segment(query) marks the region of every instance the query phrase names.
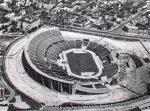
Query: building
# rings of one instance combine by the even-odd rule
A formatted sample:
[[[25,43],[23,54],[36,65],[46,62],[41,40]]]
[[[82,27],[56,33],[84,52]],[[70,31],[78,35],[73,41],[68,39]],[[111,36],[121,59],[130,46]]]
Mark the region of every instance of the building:
[[[134,25],[132,25],[129,23],[125,25],[123,29],[124,31],[130,33],[143,34],[149,34],[150,33],[150,29],[149,28],[147,29],[142,29]]]
[[[42,7],[49,10],[50,9],[55,5],[58,4],[58,0],[42,0],[44,1],[39,0],[35,0],[36,4],[39,8],[43,8]]]
[[[30,31],[31,29],[39,27],[41,23],[41,21],[42,20],[38,19],[24,18],[26,19],[21,19],[17,22],[17,26],[22,29],[22,30],[26,32],[26,31]]]
[[[127,32],[130,33],[138,33],[138,27],[127,25],[126,24],[127,30]]]

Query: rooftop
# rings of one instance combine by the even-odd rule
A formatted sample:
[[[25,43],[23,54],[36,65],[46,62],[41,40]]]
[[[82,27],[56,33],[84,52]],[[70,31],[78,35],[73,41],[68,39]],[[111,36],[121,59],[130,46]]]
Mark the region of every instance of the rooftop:
[[[20,20],[20,21],[28,23],[32,23],[38,20],[39,20],[39,18],[33,15],[29,15],[29,16],[22,17]]]

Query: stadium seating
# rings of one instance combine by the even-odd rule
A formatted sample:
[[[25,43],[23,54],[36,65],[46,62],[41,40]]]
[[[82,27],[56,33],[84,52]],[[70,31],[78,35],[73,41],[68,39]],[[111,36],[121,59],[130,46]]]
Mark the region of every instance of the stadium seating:
[[[83,39],[82,44],[83,46],[87,46],[89,43],[89,39]]]
[[[66,50],[66,48],[65,48],[63,43],[65,42],[63,41],[61,42],[57,42],[59,43],[55,44],[61,52]]]
[[[107,74],[107,78],[110,78],[116,73],[117,67],[116,65],[110,63],[110,59],[109,55],[110,53],[108,49],[107,49],[103,46],[93,42],[90,42],[87,40],[86,39],[82,41],[78,40],[74,41],[73,40],[69,41],[63,41],[63,39],[56,38],[59,37],[57,35],[55,39],[54,37],[51,37],[47,36],[47,39],[43,40],[43,38],[40,34],[38,37],[39,40],[34,40],[37,41],[30,45],[32,50],[31,53],[31,58],[33,59],[33,63],[37,63],[36,64],[41,70],[42,66],[45,67],[46,67],[50,66],[51,68],[50,69],[52,75],[52,72],[54,76],[66,76],[67,74],[65,73],[68,73],[56,64],[53,64],[56,62],[57,58],[62,51],[67,50],[73,48],[81,48],[82,44],[87,45],[87,50],[90,50],[94,52],[98,55],[100,59],[102,59],[104,67],[103,74],[99,77],[99,81],[100,80],[102,76],[106,76]],[[72,79],[76,80],[76,79],[72,77],[69,77],[65,79]],[[46,70],[49,70],[47,67],[45,70],[44,68],[44,72],[50,72]],[[49,34],[50,36],[51,32],[47,32],[45,33],[46,35]],[[98,80],[94,79],[90,82],[96,81]],[[42,40],[42,41],[40,44],[40,40]],[[37,57],[37,59],[34,58]],[[87,80],[84,81],[88,82],[87,81]],[[45,60],[43,59],[46,58]],[[37,46],[37,50],[36,48]],[[36,54],[38,55],[35,55]]]
[[[53,64],[52,63],[51,68],[50,70],[54,72],[56,72],[54,73],[60,76],[66,76],[67,74],[68,73],[56,64]]]
[[[107,76],[108,79],[114,76],[115,75],[117,70],[115,69],[111,70],[113,69],[106,69],[104,68],[102,73],[99,78],[104,77],[102,76]]]
[[[76,48],[81,48],[82,46],[82,41],[78,40],[76,40]]]
[[[31,50],[28,50],[29,54],[30,57],[32,61],[36,66],[37,67],[43,71],[44,72],[48,72],[49,74],[49,69],[47,63],[46,65],[47,59],[46,57],[45,59],[45,52],[46,52],[48,47],[55,43],[59,41],[63,41],[63,39],[62,35],[58,34],[58,32],[56,31],[52,31],[54,30],[50,31],[44,32],[40,34],[32,40],[29,46],[30,47],[29,49]],[[56,45],[54,48],[53,46],[53,50],[56,52],[52,54],[58,55],[59,51],[58,53],[58,50],[56,50]],[[53,56],[48,56],[51,57]]]
[[[97,55],[101,58],[110,54],[110,51],[107,49],[103,49],[105,50],[101,50],[101,52]]]
[[[105,48],[101,45],[96,46],[93,50],[93,53],[94,51],[97,55],[102,52],[100,51]]]
[[[130,56],[134,62],[136,66],[136,68],[138,68],[144,65],[143,64],[142,62],[137,56],[130,54]]]
[[[106,56],[101,58],[100,58],[103,62],[104,67],[105,66],[110,64],[110,63]]]
[[[65,49],[66,50],[70,49],[70,47],[68,43],[68,41],[64,41],[63,43],[62,41],[62,44]]]
[[[90,42],[86,49],[89,50],[93,50],[97,45],[97,43],[91,42]]]
[[[52,46],[48,48],[45,55],[47,59],[47,62],[50,63],[56,61],[58,56],[59,56],[60,51],[61,52],[56,45],[52,45]]]
[[[68,41],[68,42],[70,49],[77,47],[75,45],[75,41]]]

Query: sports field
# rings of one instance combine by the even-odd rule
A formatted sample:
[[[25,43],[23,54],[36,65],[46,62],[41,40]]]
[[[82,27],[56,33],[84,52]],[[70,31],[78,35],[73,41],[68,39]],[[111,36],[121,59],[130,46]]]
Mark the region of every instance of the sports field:
[[[77,53],[71,52],[66,55],[68,60],[69,65],[72,72],[78,75],[82,74],[80,73],[83,72],[93,72],[97,73],[98,71],[97,65],[96,64],[94,60],[92,55],[89,53]]]

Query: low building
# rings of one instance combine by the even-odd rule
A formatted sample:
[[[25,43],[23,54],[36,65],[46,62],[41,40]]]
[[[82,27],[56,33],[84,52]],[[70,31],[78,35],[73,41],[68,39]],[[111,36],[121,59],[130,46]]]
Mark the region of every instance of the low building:
[[[125,25],[123,29],[125,32],[132,33],[141,34],[145,34],[149,35],[150,33],[150,29],[149,28],[147,29],[142,29],[136,26],[130,24],[126,24],[128,25]]]
[[[24,18],[26,19],[21,19],[17,22],[17,26],[21,29],[26,32],[32,30],[34,28],[36,28],[40,26],[41,22],[41,20],[40,19],[36,19]]]
[[[44,1],[39,0],[35,0],[36,4],[36,6],[40,8],[44,8],[48,10],[50,9],[57,4],[58,4],[58,1],[56,0],[42,0]]]

